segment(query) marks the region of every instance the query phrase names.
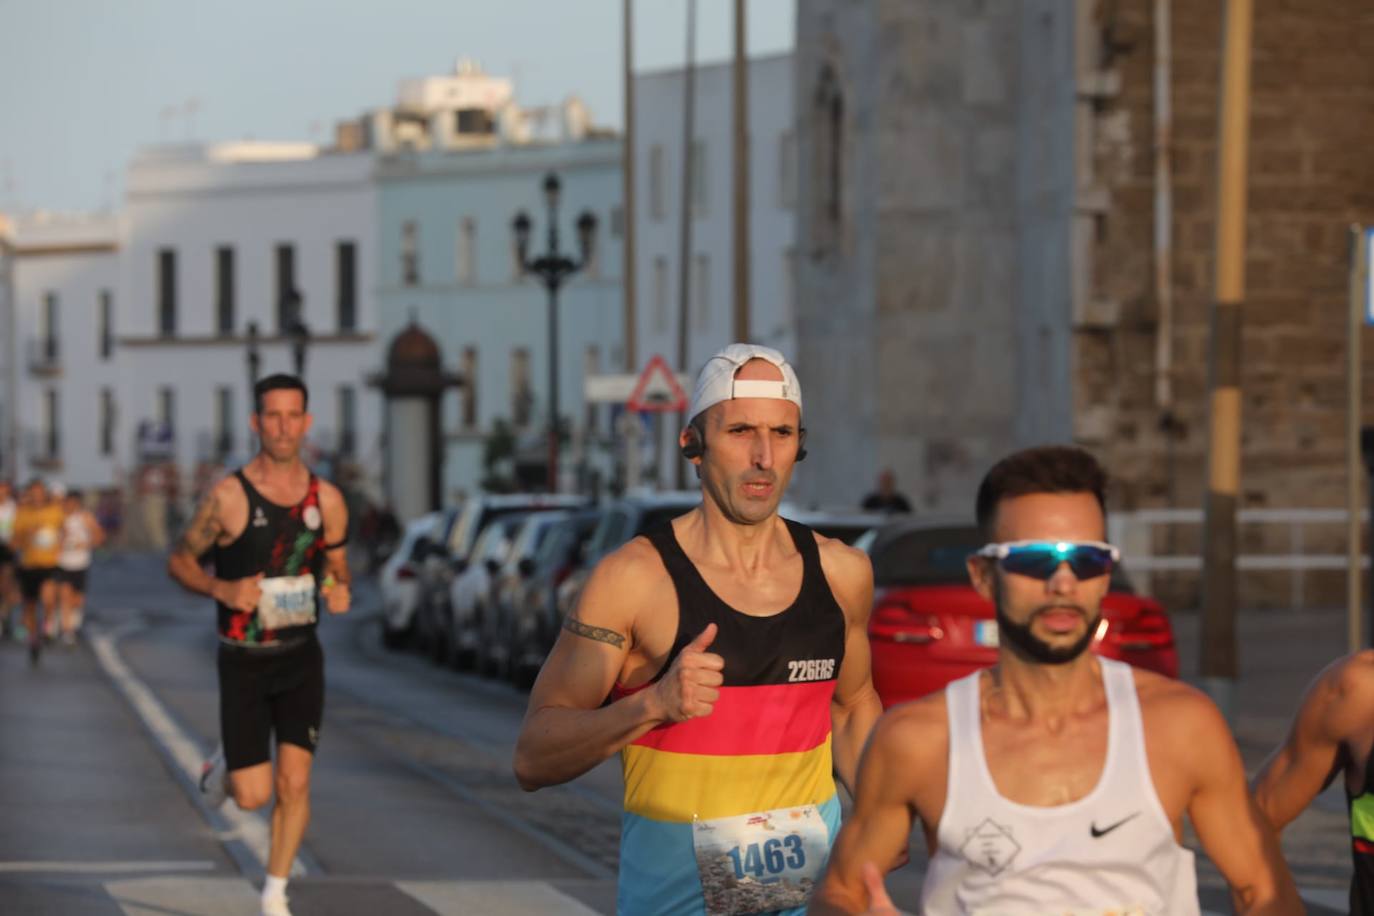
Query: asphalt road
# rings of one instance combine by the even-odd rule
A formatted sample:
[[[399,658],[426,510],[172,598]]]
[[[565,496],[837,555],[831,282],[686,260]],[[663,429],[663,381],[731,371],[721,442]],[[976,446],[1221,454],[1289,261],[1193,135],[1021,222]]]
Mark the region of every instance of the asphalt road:
[[[155,557],[117,556],[94,570],[90,629],[82,646],[51,650],[34,669],[16,643],[0,644],[0,902],[3,913],[247,914],[254,913],[264,854],[263,819],[228,805],[209,812],[193,788],[199,760],[213,747],[218,731],[212,607],[171,587]],[[312,796],[312,822],[289,890],[296,914],[582,914],[613,913],[621,781],[611,761],[571,785],[529,794],[519,791],[510,772],[510,754],[526,697],[506,685],[434,667],[420,657],[381,650],[375,595],[369,583],[358,585],[354,613],[323,621],[328,693]],[[1340,649],[1341,619],[1336,615],[1263,615],[1243,622],[1237,729],[1248,764],[1254,767],[1280,736],[1303,682]],[[1343,912],[1342,895],[1350,876],[1342,803],[1331,793],[1286,832],[1284,845],[1313,913]],[[915,912],[924,857],[915,849],[912,865],[889,878],[899,905]],[[1210,865],[1199,857],[1204,907],[1227,912],[1226,895]],[[1178,620],[1185,667],[1192,670],[1193,621]]]

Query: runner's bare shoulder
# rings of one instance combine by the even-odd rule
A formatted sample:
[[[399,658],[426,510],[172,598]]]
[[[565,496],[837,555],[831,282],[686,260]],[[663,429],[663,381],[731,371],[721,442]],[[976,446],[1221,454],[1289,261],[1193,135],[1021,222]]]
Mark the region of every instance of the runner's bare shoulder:
[[[884,762],[883,771],[891,778],[899,780],[901,794],[911,800],[923,818],[938,817],[938,810],[943,807],[946,781],[941,775],[947,772],[949,748],[949,727],[945,689],[892,707],[881,716],[870,737],[865,754],[881,756]]]
[[[1321,717],[1324,730],[1333,737],[1345,739],[1367,730],[1374,719],[1374,650],[1365,649],[1344,657],[1330,664],[1316,678],[1303,701],[1304,707],[1311,708]]]
[[[584,623],[613,628],[627,633],[634,625],[638,613],[643,610],[658,608],[666,588],[671,592],[671,581],[657,551],[647,539],[640,535],[611,552],[595,564],[579,599],[573,616]]]
[[[866,619],[872,599],[873,577],[872,564],[868,554],[839,540],[813,532],[819,549],[822,568],[833,591],[846,607],[858,609]]]
[[[1209,766],[1220,762],[1224,755],[1238,754],[1228,723],[1215,703],[1202,691],[1180,680],[1138,668],[1132,668],[1147,744],[1167,754],[1166,759],[1195,762],[1200,766]]]

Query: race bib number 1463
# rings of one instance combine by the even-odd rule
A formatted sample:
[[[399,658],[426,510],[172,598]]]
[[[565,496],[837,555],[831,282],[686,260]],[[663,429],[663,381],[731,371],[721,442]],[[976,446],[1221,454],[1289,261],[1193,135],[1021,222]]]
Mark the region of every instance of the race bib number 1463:
[[[814,806],[804,806],[694,822],[694,846],[708,914],[712,916],[732,916],[805,906],[829,854],[828,829]]]

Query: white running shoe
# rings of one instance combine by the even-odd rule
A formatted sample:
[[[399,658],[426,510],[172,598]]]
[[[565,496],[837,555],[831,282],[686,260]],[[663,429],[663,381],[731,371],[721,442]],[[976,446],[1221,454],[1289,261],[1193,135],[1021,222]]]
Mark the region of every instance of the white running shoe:
[[[227,765],[221,744],[203,765],[199,783],[199,787],[206,804],[213,809],[217,809],[223,805],[227,798]]]
[[[284,894],[261,898],[261,916],[292,916],[291,912],[288,905],[288,899]]]

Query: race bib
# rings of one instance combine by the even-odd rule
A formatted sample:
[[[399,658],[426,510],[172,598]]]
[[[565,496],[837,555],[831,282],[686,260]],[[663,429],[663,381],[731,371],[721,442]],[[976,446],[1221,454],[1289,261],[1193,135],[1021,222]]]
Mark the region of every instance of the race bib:
[[[828,856],[830,835],[814,804],[709,820],[694,820],[693,841],[707,912],[711,916],[732,916],[806,906]]]
[[[59,536],[59,531],[55,528],[46,526],[37,529],[34,534],[33,539],[34,546],[41,549],[50,549],[58,546]]]
[[[261,596],[258,606],[258,619],[263,628],[273,630],[315,623],[317,610],[315,578],[312,573],[299,576],[265,578],[259,582]]]

